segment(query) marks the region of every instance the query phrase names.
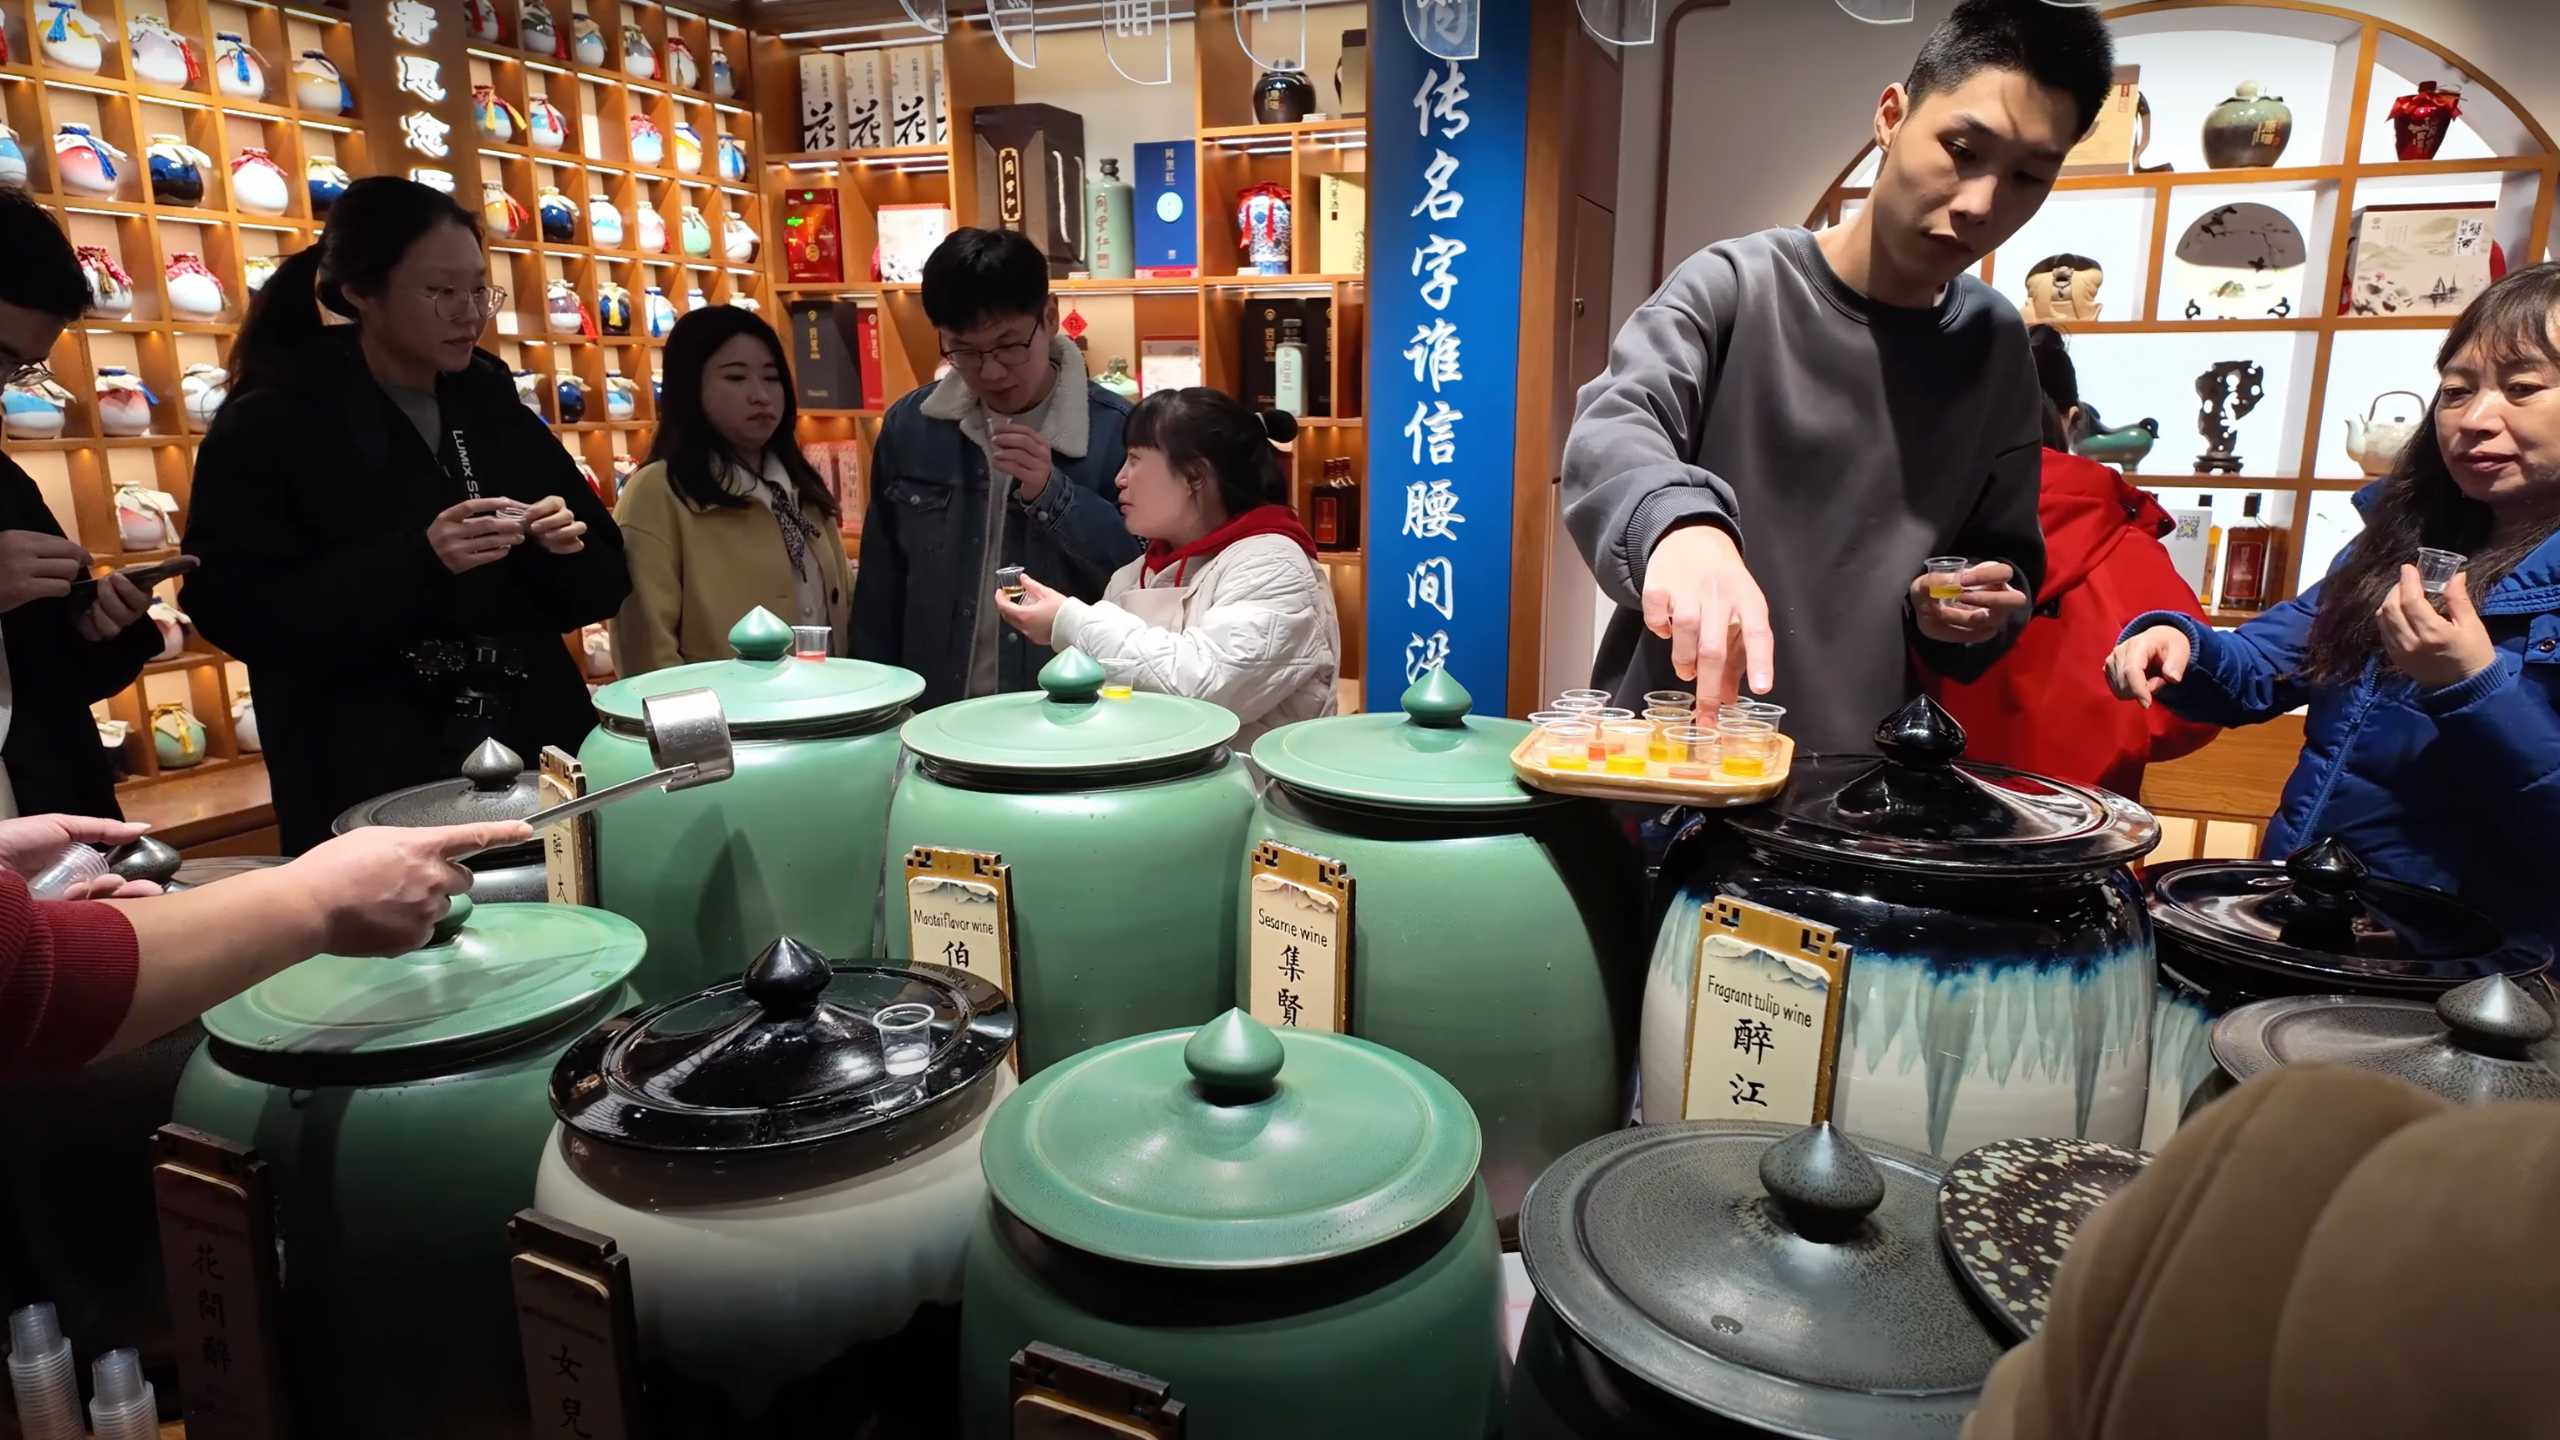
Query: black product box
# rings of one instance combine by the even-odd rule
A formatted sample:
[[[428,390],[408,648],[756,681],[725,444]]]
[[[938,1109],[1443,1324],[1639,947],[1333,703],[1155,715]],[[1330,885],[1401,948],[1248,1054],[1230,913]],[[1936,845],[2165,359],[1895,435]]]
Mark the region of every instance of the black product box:
[[[1255,410],[1276,409],[1276,347],[1282,338],[1285,320],[1300,320],[1299,338],[1307,347],[1307,416],[1328,417],[1332,416],[1330,342],[1332,303],[1331,298],[1246,294],[1240,350],[1243,361],[1243,393],[1241,397]]]
[[[1029,237],[1048,259],[1054,279],[1086,266],[1088,246],[1085,221],[1086,152],[1084,122],[1079,114],[1049,105],[1030,103],[979,107],[971,114],[977,160],[977,226],[1012,229]]]
[[[857,336],[858,306],[845,300],[793,300],[788,306],[793,378],[798,404],[803,410],[860,409],[862,397]]]

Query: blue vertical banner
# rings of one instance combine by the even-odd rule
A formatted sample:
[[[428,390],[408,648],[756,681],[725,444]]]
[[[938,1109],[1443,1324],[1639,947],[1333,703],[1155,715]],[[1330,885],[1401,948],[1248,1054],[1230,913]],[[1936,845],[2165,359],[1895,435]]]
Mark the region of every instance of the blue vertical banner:
[[[1385,0],[1373,6],[1369,216],[1369,348],[1366,709],[1393,712],[1413,678],[1442,665],[1472,693],[1478,713],[1500,713],[1507,697],[1514,453],[1530,26],[1528,0]],[[1443,60],[1416,42],[1400,10],[1461,12],[1481,8],[1475,59]]]

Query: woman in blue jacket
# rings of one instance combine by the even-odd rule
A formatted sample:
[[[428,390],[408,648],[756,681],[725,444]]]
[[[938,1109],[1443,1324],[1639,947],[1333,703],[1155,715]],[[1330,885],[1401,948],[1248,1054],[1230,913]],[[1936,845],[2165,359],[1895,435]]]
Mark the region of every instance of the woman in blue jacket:
[[[2231,632],[2217,632],[2188,617],[2154,612],[2133,621],[2107,665],[2117,695],[2218,725],[2250,724],[2308,705],[2306,745],[2266,836],[2263,853],[2278,858],[2307,842],[2337,836],[2380,875],[2457,892],[2516,931],[2549,944],[2560,939],[2560,894],[2551,856],[2560,839],[2560,263],[2513,273],[2481,295],[2458,319],[2439,354],[2440,385],[2428,417],[2390,474],[2355,497],[2367,524],[2320,585]],[[2469,561],[2435,606],[2423,592],[2415,562],[2421,545],[2465,553]]]

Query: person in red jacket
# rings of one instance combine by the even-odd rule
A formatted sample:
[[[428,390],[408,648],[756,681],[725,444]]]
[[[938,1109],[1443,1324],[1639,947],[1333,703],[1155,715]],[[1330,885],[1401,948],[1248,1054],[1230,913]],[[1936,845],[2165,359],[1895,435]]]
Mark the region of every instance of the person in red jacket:
[[[2047,574],[2028,624],[2016,645],[1975,682],[1956,682],[1916,666],[1927,689],[1966,728],[1967,756],[2139,797],[2145,766],[2189,754],[2214,738],[2217,728],[2177,718],[2164,707],[2130,707],[2116,701],[2105,677],[2104,665],[2126,622],[2153,610],[2174,610],[2204,619],[2193,588],[2177,572],[2159,539],[2175,525],[2156,499],[2110,468],[2068,453],[2068,437],[2086,417],[2077,394],[2076,373],[2058,331],[2041,324],[2031,329],[2031,344],[2048,407],[2038,509],[2047,549]]]

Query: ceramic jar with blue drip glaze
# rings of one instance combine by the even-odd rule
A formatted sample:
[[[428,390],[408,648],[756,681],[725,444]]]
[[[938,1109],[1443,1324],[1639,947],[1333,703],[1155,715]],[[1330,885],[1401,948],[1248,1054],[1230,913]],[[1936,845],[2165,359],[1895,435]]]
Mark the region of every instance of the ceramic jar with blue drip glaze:
[[[1675,887],[1649,966],[1642,1021],[1643,1120],[1653,1123],[1682,1119],[1693,984],[1700,958],[1702,913],[1720,896],[1829,929],[1851,954],[1833,1117],[1848,1132],[1950,1159],[1993,1140],[2022,1136],[2078,1137],[2131,1147],[2140,1141],[2149,1082],[2155,962],[2152,930],[2129,866],[2157,846],[2158,823],[2135,803],[2104,791],[1996,766],[1961,763],[1965,734],[1952,716],[1923,696],[1878,726],[1876,754],[1798,756],[1787,789],[1766,805],[1721,812],[1686,831],[1665,862],[1664,879]]]

